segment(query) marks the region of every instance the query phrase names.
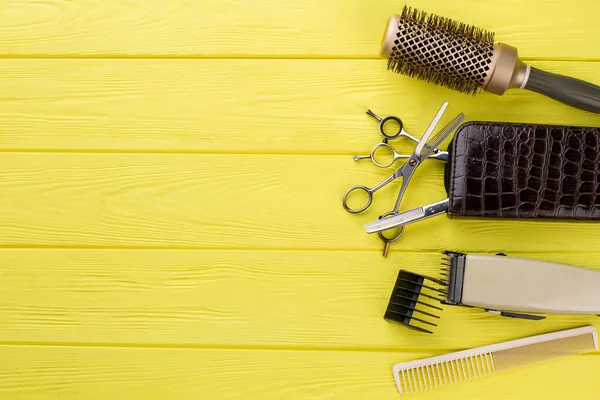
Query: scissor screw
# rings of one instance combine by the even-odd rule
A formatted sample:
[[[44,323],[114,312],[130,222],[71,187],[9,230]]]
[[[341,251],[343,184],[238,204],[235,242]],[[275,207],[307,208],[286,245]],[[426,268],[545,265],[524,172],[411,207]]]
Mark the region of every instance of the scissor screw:
[[[409,165],[411,166],[415,166],[417,163],[417,161],[413,159],[409,161]]]

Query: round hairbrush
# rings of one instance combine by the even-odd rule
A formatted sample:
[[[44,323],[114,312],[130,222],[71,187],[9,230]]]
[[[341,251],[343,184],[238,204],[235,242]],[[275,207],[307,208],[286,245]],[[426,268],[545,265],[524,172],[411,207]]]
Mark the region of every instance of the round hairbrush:
[[[600,113],[600,87],[581,80],[540,70],[526,64],[519,58],[517,49],[506,44],[494,42],[494,33],[477,27],[405,6],[401,15],[392,15],[389,19],[382,39],[380,56],[388,61],[388,69],[398,73],[450,88],[465,93],[475,95],[482,90],[502,96],[509,89],[519,88],[533,91],[574,107],[596,113]]]

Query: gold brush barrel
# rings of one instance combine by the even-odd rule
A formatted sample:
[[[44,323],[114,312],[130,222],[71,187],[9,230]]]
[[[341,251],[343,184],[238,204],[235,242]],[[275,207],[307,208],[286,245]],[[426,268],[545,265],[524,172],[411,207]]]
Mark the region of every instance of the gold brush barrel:
[[[476,94],[482,90],[502,96],[507,90],[519,88],[536,92],[571,106],[600,114],[600,87],[574,78],[545,72],[527,65],[520,59],[516,48],[506,44],[494,42],[494,33],[483,29],[405,6],[401,15],[394,14],[388,20],[384,30],[380,48],[380,56],[388,61],[388,68],[398,73],[450,88],[468,94]]]
[[[480,88],[484,90],[501,96],[509,89],[522,87],[529,73],[529,68],[518,56],[518,50],[514,47],[499,43],[493,44],[493,33],[488,33],[488,43],[473,41],[470,44],[468,39],[463,37],[461,41],[454,45],[457,36],[453,34],[433,37],[430,30],[407,23],[400,15],[394,14],[388,20],[381,43],[380,56],[387,60],[391,60],[391,64],[398,63],[399,54],[403,52],[403,57],[412,59],[407,62],[413,66],[421,63],[427,66],[427,71],[431,76],[436,69],[441,74],[458,81],[464,81],[462,85],[470,87],[467,91],[475,91]],[[470,51],[465,49],[465,44],[471,47]],[[433,48],[428,52],[423,48]],[[478,28],[472,27],[473,32]]]

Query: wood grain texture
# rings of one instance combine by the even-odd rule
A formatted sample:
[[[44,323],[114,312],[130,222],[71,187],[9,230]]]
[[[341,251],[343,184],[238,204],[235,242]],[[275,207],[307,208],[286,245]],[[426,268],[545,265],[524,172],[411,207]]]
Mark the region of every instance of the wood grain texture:
[[[393,381],[391,369],[395,363],[433,355],[428,353],[294,351],[262,351],[195,349],[96,348],[0,346],[0,394],[4,400],[63,399],[174,399],[313,399],[398,399],[399,395]],[[580,400],[596,400],[600,384],[596,378],[600,370],[599,356],[580,356],[555,361],[433,391],[421,393],[418,397],[426,400],[444,398],[500,400],[541,398],[548,399],[563,399],[575,392]],[[548,376],[560,376],[563,380],[549,380]]]
[[[419,138],[442,102],[450,101],[449,116],[464,112],[468,120],[504,121],[593,126],[600,124],[598,115],[574,109],[537,94],[526,91],[509,91],[504,97],[483,93],[475,97],[388,72],[385,62],[373,60],[131,60],[28,60],[0,59],[0,119],[2,123],[0,150],[54,150],[87,151],[260,153],[367,154],[380,139],[375,121],[364,113],[369,108],[382,115],[397,115],[404,121],[405,130]],[[600,63],[578,62],[534,62],[536,67],[599,83]],[[404,143],[399,146],[404,151],[411,151]]]
[[[393,351],[436,348],[450,351],[589,324],[600,326],[596,316],[549,316],[545,321],[528,321],[504,318],[477,310],[446,306],[433,335],[426,335],[385,321],[383,317],[399,268],[439,277],[440,253],[394,253],[384,260],[379,254],[348,252],[238,251],[189,251],[2,249],[0,253],[0,343],[38,343],[210,347],[225,348],[229,347],[314,349],[364,349]],[[599,253],[518,253],[522,257],[567,263],[600,270]]]
[[[137,0],[0,0],[0,264],[0,396],[1,400],[62,399],[398,399],[391,371],[394,363],[555,330],[600,322],[593,316],[554,316],[540,322],[505,319],[476,310],[446,307],[434,335],[423,335],[384,321],[382,317],[399,267],[436,276],[439,251],[500,252],[600,269],[597,241],[600,225],[593,223],[432,219],[411,227],[385,260],[377,236],[366,234],[361,226],[391,208],[398,186],[377,193],[374,209],[362,215],[350,215],[341,208],[341,195],[351,185],[377,183],[391,171],[352,161],[351,154],[366,154],[379,139],[374,122],[365,115],[366,109],[402,117],[407,131],[419,137],[440,104],[448,99],[451,115],[464,110],[468,120],[482,120],[585,125],[600,125],[599,116],[573,109],[533,93],[514,91],[500,98],[486,93],[473,97],[391,73],[377,53],[386,18],[404,6],[395,1],[158,0],[149,3]],[[598,83],[600,52],[596,1],[498,0],[492,2],[424,0],[413,6],[495,31],[497,40],[513,45],[536,67]],[[578,397],[584,400],[598,398],[599,357],[591,354],[425,394],[422,399],[452,398],[482,400]],[[403,209],[444,198],[441,165],[428,161],[415,176]]]
[[[0,222],[3,228],[0,247],[92,247],[237,249],[338,250],[381,250],[381,242],[377,235],[367,235],[362,227],[393,207],[400,181],[376,193],[374,205],[367,212],[357,215],[346,212],[341,205],[342,194],[355,184],[372,185],[384,179],[390,172],[367,164],[354,162],[350,156],[105,154],[33,153],[5,153],[0,159]],[[403,238],[391,248],[398,250],[427,251],[453,250],[458,251],[596,251],[600,224],[594,222],[475,219],[449,219],[443,215],[407,227]],[[423,164],[414,176],[401,209],[407,209],[445,198],[442,163],[431,159]],[[578,239],[565,242],[565,237]]]
[[[156,0],[149,6],[147,2],[136,0],[78,0],[72,1],[50,0],[5,0],[0,18],[0,54],[14,56],[34,55],[45,56],[200,56],[204,57],[281,56],[308,57],[377,57],[383,29],[390,14],[400,12],[404,3],[392,0],[372,1],[341,1],[298,0],[294,1],[260,0],[256,1],[230,0],[191,1],[187,0]],[[533,58],[556,58],[598,59],[600,54],[597,44],[600,37],[595,10],[597,6],[595,0],[579,0],[566,3],[558,0],[540,0],[525,2],[514,0],[497,0],[493,3],[459,0],[449,3],[442,0],[423,0],[409,4],[440,15],[496,32],[496,39],[517,47],[523,56]]]

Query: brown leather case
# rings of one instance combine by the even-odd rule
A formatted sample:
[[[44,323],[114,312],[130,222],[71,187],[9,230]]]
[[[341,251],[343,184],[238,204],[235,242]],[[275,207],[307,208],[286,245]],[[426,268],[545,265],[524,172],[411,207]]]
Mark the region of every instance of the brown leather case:
[[[446,168],[445,186],[449,196],[449,217],[463,216],[470,217],[573,219],[600,219],[600,128],[491,122],[468,122],[458,129],[449,148],[449,159]]]

